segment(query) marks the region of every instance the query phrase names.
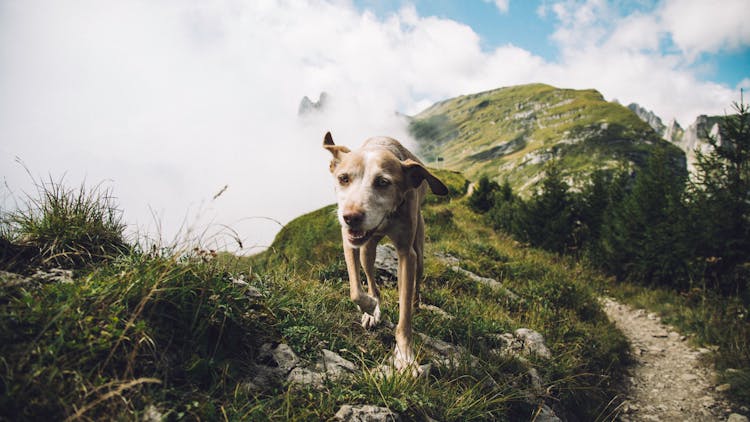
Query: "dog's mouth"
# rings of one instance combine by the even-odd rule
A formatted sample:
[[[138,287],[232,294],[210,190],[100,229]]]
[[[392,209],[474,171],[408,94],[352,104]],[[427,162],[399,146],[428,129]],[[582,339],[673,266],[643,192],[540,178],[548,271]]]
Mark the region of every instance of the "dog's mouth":
[[[360,230],[354,230],[350,228],[347,231],[347,240],[353,245],[361,245],[365,243],[372,236],[373,230],[366,231]]]

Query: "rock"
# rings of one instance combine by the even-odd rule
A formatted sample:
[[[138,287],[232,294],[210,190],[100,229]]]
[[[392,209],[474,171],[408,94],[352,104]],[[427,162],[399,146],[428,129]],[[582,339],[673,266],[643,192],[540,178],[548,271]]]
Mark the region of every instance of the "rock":
[[[456,257],[448,253],[442,252],[435,252],[434,255],[440,261],[447,265],[453,266],[454,265],[458,265],[461,261]]]
[[[281,343],[274,345],[270,343],[266,343],[261,346],[259,355],[257,359],[259,362],[267,366],[276,367],[287,372],[299,365],[300,361],[298,357],[292,349],[288,345]]]
[[[62,283],[73,283],[73,274],[72,270],[68,270],[59,268],[53,268],[48,270],[44,270],[38,269],[30,278],[35,281],[43,283],[55,282]]]
[[[334,416],[336,420],[348,422],[387,422],[400,421],[399,415],[387,408],[369,405],[343,405]]]
[[[543,404],[538,410],[533,420],[536,422],[563,422],[547,404]]]
[[[0,271],[0,283],[1,283],[8,287],[21,286],[28,284],[33,283],[33,281],[19,274],[11,272],[4,271]]]
[[[436,306],[429,304],[421,304],[420,307],[421,310],[428,310],[433,312],[447,319],[454,319],[454,316],[451,315],[446,312],[442,309]]]
[[[395,247],[390,244],[377,245],[376,251],[375,268],[386,274],[380,276],[381,282],[392,281],[396,281],[398,272],[398,256]]]
[[[727,422],[749,422],[748,417],[745,416],[737,413],[731,413],[727,419]]]
[[[324,378],[323,374],[304,368],[296,367],[290,371],[287,377],[287,381],[291,384],[295,384],[307,386],[310,386],[314,389],[322,389],[324,385]]]
[[[718,392],[726,392],[730,390],[732,386],[728,383],[726,383],[718,386],[714,389]]]
[[[427,348],[437,355],[438,359],[434,360],[436,364],[446,366],[453,366],[460,362],[461,358],[466,358],[471,366],[475,366],[478,362],[478,358],[470,354],[467,350],[460,346],[456,345],[437,339],[433,338],[422,333],[414,333],[422,339],[423,345],[426,349]]]
[[[281,386],[285,376],[287,376],[287,372],[285,370],[270,366],[253,364],[251,367],[251,378],[240,383],[240,389],[246,393],[255,393],[275,388]]]
[[[164,419],[164,415],[154,404],[149,404],[144,410],[142,420],[142,422],[160,422]]]
[[[501,293],[507,297],[513,300],[520,300],[519,296],[510,290],[506,288],[500,283],[494,279],[480,276],[470,271],[464,269],[456,265],[455,265],[450,268],[455,272],[464,275],[471,280],[489,287],[495,291]]]
[[[526,354],[533,355],[547,359],[551,358],[551,353],[545,344],[543,335],[533,330],[526,328],[519,328],[513,333],[517,338],[522,341],[523,349]]]
[[[325,373],[328,378],[335,380],[353,374],[359,369],[355,364],[345,359],[339,355],[327,349],[322,349],[322,359],[316,364],[316,368]]]

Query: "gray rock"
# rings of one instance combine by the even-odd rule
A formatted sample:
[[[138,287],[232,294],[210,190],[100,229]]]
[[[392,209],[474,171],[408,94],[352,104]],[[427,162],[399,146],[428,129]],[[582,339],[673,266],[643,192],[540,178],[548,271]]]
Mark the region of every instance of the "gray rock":
[[[375,268],[383,273],[380,277],[382,282],[393,281],[397,280],[398,268],[398,256],[395,247],[390,244],[381,244],[377,246],[376,251]]]
[[[53,282],[62,283],[73,283],[73,274],[72,270],[68,270],[59,268],[54,268],[47,270],[43,270],[39,269],[29,278],[35,281],[42,283],[49,283]]]
[[[745,416],[737,413],[734,413],[730,414],[727,420],[727,422],[749,422],[748,417]]]
[[[255,393],[272,389],[281,386],[284,379],[287,375],[287,371],[279,368],[262,365],[253,364],[250,371],[252,375],[249,379],[240,383],[240,389],[246,393]]]
[[[297,366],[298,366],[300,362],[299,358],[295,353],[288,345],[281,343],[274,345],[270,343],[266,343],[261,346],[257,360],[264,365],[279,368],[287,373]]]
[[[725,383],[727,384],[722,384],[716,387],[715,390],[718,392],[726,392],[730,390],[732,386],[730,385],[732,384]]]
[[[324,377],[322,373],[303,368],[297,367],[290,371],[287,377],[287,381],[291,384],[294,384],[310,386],[315,389],[321,389],[324,385]]]
[[[533,330],[526,328],[519,328],[514,333],[515,337],[522,341],[523,345],[523,349],[526,354],[533,355],[547,359],[551,358],[551,353],[545,344],[543,335]]]
[[[335,380],[355,373],[359,368],[352,362],[345,359],[339,355],[327,349],[323,349],[321,360],[316,365],[316,369],[325,373],[328,378]]]
[[[563,422],[548,405],[544,404],[539,408],[537,413],[533,419],[536,422]]]
[[[518,300],[519,296],[510,290],[506,288],[500,283],[492,278],[484,277],[478,275],[470,271],[464,269],[456,265],[450,267],[453,271],[466,276],[471,280],[489,287],[495,291],[501,293],[509,298],[513,300]]]
[[[354,406],[350,405],[343,405],[335,415],[334,417],[336,420],[348,422],[392,422],[401,420],[398,414],[387,408],[370,405],[358,405]]]
[[[142,418],[142,422],[160,422],[164,419],[164,415],[154,404],[149,404],[144,410],[143,416]]]

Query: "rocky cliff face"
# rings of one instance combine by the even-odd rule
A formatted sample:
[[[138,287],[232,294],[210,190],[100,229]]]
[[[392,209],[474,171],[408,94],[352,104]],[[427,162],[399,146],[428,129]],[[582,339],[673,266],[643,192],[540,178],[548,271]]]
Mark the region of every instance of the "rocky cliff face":
[[[669,125],[665,126],[660,118],[651,111],[644,108],[633,102],[627,107],[645,122],[649,124],[665,140],[680,148],[685,153],[688,171],[692,174],[695,170],[696,158],[696,151],[700,151],[705,154],[711,150],[711,146],[708,142],[709,137],[715,138],[720,142],[721,138],[720,123],[721,117],[701,115],[697,117],[694,123],[687,127],[687,129],[683,129],[676,120],[672,119]]]
[[[686,155],[688,168],[691,173],[695,170],[696,156],[696,150],[705,154],[711,151],[711,146],[708,142],[709,137],[716,139],[720,142],[720,128],[719,123],[720,117],[716,116],[711,116],[701,115],[696,118],[696,121],[687,128],[681,138],[674,143],[684,151]]]
[[[640,118],[647,123],[660,135],[664,136],[667,126],[664,125],[660,117],[651,111],[646,109],[642,107],[636,103],[631,103],[627,107],[632,111]]]

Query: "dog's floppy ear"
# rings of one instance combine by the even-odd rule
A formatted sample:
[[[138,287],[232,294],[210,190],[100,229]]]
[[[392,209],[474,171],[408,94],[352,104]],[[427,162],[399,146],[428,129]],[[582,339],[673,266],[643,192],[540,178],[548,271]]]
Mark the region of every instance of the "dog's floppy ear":
[[[335,145],[333,141],[331,133],[327,132],[324,137],[323,147],[330,152],[333,156],[330,165],[330,171],[333,172],[336,166],[341,160],[342,153],[343,154],[351,152],[348,147]]]
[[[434,194],[443,196],[448,194],[448,188],[437,178],[433,175],[421,164],[411,159],[408,159],[402,162],[402,167],[408,183],[410,187],[415,188],[419,187],[422,182],[426,180],[431,190]]]

